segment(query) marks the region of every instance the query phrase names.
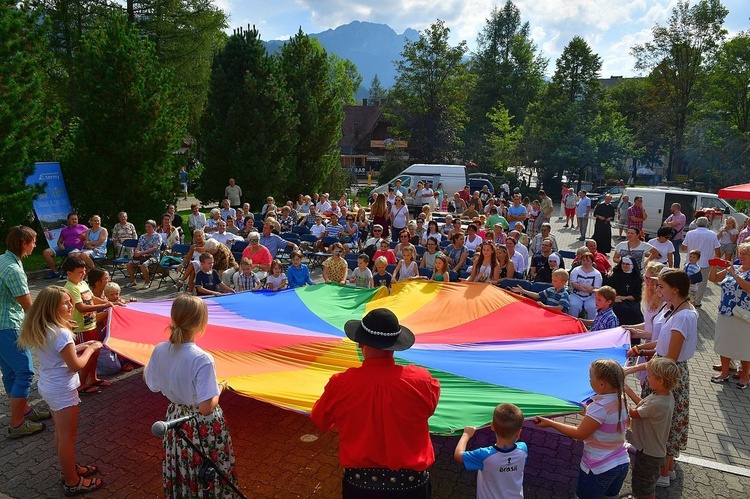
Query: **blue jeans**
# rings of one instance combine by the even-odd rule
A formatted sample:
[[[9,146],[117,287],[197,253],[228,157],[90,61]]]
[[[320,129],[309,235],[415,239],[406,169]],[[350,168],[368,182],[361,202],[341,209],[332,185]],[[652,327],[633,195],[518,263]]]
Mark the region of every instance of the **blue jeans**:
[[[580,470],[576,489],[576,496],[580,499],[600,499],[604,497],[618,497],[620,491],[628,472],[629,464],[625,463],[599,474],[595,474],[590,471],[586,473]]]
[[[675,250],[673,254],[673,260],[674,268],[680,269],[681,259],[680,253],[683,240],[676,240],[674,239],[671,241]]]
[[[4,329],[0,331],[0,369],[5,390],[13,398],[27,398],[29,394],[34,374],[33,364],[31,354],[28,349],[19,349],[16,343],[19,333],[19,331],[11,329]]]

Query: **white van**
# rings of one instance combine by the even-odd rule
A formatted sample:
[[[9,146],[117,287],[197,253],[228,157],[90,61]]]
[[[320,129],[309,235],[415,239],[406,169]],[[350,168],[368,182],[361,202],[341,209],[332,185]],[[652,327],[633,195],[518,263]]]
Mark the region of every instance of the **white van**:
[[[395,186],[396,180],[401,180],[401,186],[409,192],[414,190],[420,180],[429,183],[432,189],[436,189],[439,183],[442,183],[447,196],[452,199],[453,194],[462,190],[469,182],[466,167],[462,165],[422,164],[413,164],[404,170],[397,176],[372,190],[376,193],[383,193],[387,195],[389,186]],[[407,204],[413,205],[413,196],[406,196]]]
[[[657,230],[663,225],[663,221],[671,214],[671,205],[678,202],[681,206],[681,211],[686,217],[688,224],[693,220],[695,211],[702,209],[715,209],[727,215],[734,216],[740,228],[747,216],[737,211],[723,199],[718,198],[717,194],[685,190],[678,188],[664,187],[642,188],[627,187],[622,194],[628,196],[631,204],[636,196],[641,196],[643,200],[643,206],[648,216],[643,227],[644,232],[650,237],[655,237]]]

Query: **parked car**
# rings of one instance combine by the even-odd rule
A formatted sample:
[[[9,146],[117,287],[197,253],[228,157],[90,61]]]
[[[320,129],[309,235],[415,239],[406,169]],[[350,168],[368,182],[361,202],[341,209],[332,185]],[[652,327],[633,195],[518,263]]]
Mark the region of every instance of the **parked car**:
[[[592,191],[587,192],[587,196],[592,200],[592,205],[598,204],[604,201],[605,194],[610,194],[612,197],[612,204],[616,204],[619,203],[620,198],[625,188],[626,187],[620,186],[601,186],[590,190]]]

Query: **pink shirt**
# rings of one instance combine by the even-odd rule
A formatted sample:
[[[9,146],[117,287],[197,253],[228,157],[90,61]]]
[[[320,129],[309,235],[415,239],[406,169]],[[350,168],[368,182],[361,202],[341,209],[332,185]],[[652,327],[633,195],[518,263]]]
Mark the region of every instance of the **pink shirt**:
[[[69,248],[82,249],[84,241],[81,236],[89,229],[84,224],[79,224],[73,227],[67,226],[60,231],[60,238],[65,248]]]

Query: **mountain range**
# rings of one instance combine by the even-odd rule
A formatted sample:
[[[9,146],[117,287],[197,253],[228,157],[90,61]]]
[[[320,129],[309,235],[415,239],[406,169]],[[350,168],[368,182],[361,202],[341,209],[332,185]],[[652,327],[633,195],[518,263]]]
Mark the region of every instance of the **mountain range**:
[[[309,36],[318,40],[328,53],[334,53],[341,58],[348,59],[356,65],[364,80],[356,97],[359,99],[367,97],[372,77],[377,75],[383,88],[389,88],[394,84],[396,73],[394,62],[401,59],[401,53],[407,40],[414,41],[419,38],[419,34],[416,30],[409,28],[399,35],[389,25],[366,22],[356,21]],[[271,53],[278,52],[286,40],[271,40],[265,42],[266,49]]]

